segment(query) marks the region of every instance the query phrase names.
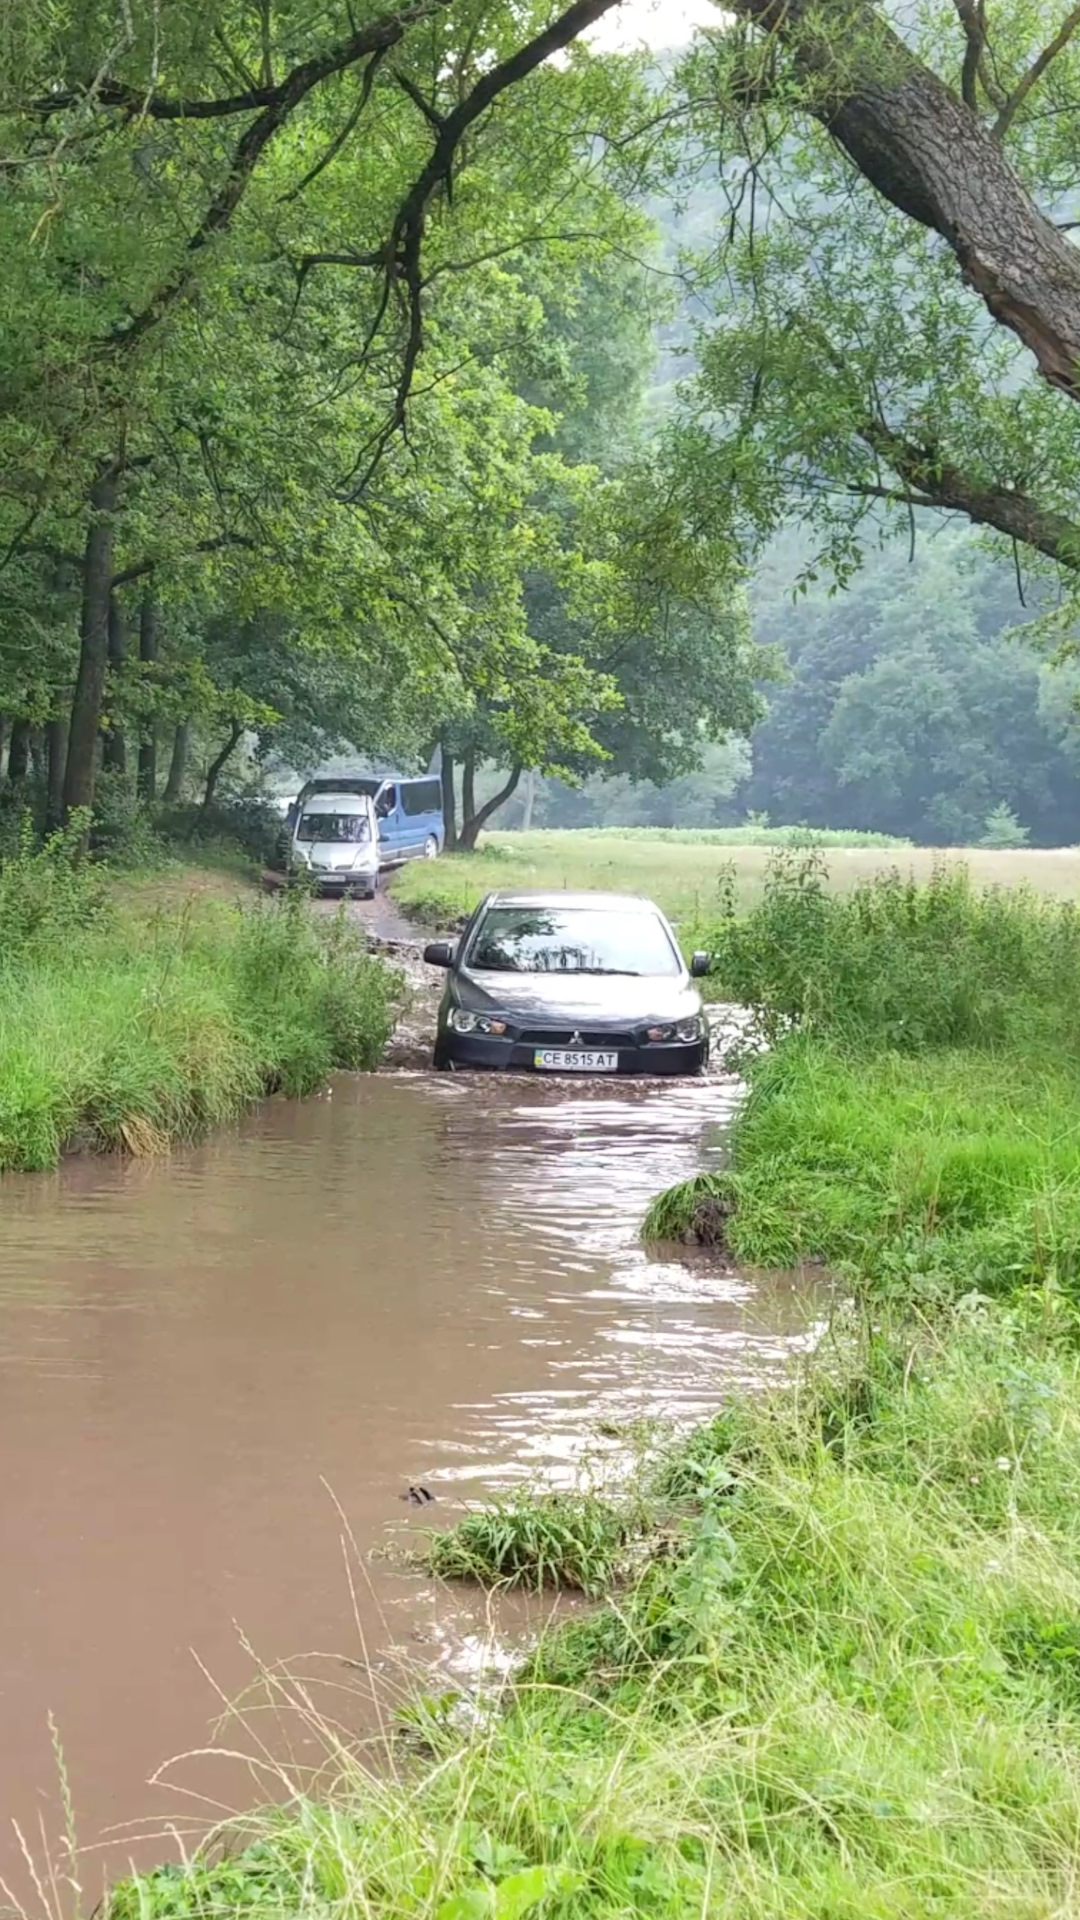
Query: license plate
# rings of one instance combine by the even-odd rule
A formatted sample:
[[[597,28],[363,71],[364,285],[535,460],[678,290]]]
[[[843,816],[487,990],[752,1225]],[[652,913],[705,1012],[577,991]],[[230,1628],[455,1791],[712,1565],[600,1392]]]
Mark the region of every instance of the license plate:
[[[555,1049],[538,1049],[534,1054],[534,1067],[543,1070],[587,1072],[614,1072],[618,1070],[619,1056],[616,1051],[595,1051]]]

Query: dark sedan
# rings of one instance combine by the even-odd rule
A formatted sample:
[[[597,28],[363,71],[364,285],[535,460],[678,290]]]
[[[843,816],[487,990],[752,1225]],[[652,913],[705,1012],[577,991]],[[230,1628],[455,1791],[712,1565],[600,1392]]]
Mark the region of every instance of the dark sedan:
[[[613,895],[554,892],[489,895],[475,912],[456,946],[439,943],[425,948],[425,961],[448,970],[447,986],[440,1006],[434,1058],[435,1067],[562,1073],[669,1075],[699,1073],[708,1060],[709,1034],[700,995],[692,980],[708,971],[708,955],[696,954],[688,970],[667,920],[650,901]]]

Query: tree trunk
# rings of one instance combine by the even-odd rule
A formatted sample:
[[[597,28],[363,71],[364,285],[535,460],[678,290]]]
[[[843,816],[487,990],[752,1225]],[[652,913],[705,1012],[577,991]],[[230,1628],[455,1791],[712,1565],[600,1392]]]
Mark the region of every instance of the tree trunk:
[[[108,613],[108,670],[111,700],[115,707],[104,730],[102,762],[104,768],[121,775],[126,773],[126,741],[115,705],[118,691],[118,679],[125,662],[127,638],[125,613],[117,595],[111,592]]]
[[[532,830],[532,826],[536,795],[536,772],[535,768],[529,768],[526,773],[522,821],[522,832],[528,832]]]
[[[505,785],[479,809],[464,817],[458,842],[459,850],[474,852],[479,834],[492,816],[512,797],[519,783],[523,770],[518,764],[513,768]]]
[[[1073,398],[1080,399],[1080,251],[1037,206],[1005,155],[1001,140],[953,90],[911,52],[874,0],[731,0],[732,9],[786,46],[805,89],[806,107],[850,157],[857,169],[895,208],[941,237],[954,254],[962,274],[998,323],[1012,330],[1032,352],[1042,376]],[[1014,97],[999,120],[998,136],[1005,130]]]
[[[190,722],[185,720],[176,725],[169,770],[162,799],[166,805],[178,803],[182,797],[190,742]]]
[[[456,803],[454,779],[455,767],[453,755],[444,747],[442,751],[441,767],[442,800],[445,834],[444,846],[447,851],[455,851],[458,844],[456,820]]]
[[[152,719],[144,728],[138,749],[137,789],[140,799],[150,805],[155,801],[157,788],[157,727]],[[157,663],[159,644],[159,624],[157,601],[149,588],[143,596],[140,612],[139,655],[142,666],[152,667]]]
[[[65,817],[77,808],[90,808],[94,802],[95,762],[109,651],[109,616],[113,570],[114,516],[118,498],[119,474],[115,464],[100,472],[91,492],[91,515],[85,550],[79,663],[69,731],[63,789],[63,809]]]
[[[470,824],[476,812],[475,787],[476,755],[474,749],[469,749],[463,757],[462,768],[462,819],[461,836],[463,845],[471,846],[475,844],[475,835],[469,840]]]
[[[27,778],[30,764],[30,748],[31,726],[28,720],[16,719],[12,725],[9,745],[7,769],[7,778],[11,783],[21,782]]]
[[[53,718],[44,729],[47,798],[46,805],[46,827],[49,832],[56,832],[63,823],[65,815],[65,786],[66,770],[69,753],[69,733],[67,721],[62,718]]]
[[[230,732],[227,741],[208,769],[201,809],[204,814],[208,811],[213,802],[220,774],[241,740],[244,730],[243,724],[235,719],[230,722]]]

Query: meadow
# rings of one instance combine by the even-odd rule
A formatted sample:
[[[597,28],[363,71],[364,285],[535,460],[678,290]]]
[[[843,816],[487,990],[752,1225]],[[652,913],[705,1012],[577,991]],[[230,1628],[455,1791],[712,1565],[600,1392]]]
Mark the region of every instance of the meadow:
[[[434,863],[414,863],[395,876],[391,890],[404,909],[427,924],[446,925],[469,913],[486,892],[500,888],[549,888],[598,889],[641,893],[656,900],[674,921],[706,922],[719,908],[718,888],[725,869],[733,871],[740,906],[747,910],[762,898],[771,859],[778,848],[806,837],[758,829],[751,845],[745,831],[549,831],[487,834],[477,854],[445,856]],[[995,851],[911,848],[901,842],[870,845],[834,844],[844,836],[819,837],[830,888],[845,892],[891,867],[926,881],[936,868],[966,867],[976,885],[1012,888],[1022,884],[1054,898],[1080,897],[1080,849]]]

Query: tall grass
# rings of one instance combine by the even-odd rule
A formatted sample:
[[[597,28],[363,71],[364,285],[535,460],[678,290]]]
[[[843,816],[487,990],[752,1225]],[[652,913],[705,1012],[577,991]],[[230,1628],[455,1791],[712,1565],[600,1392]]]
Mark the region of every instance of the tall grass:
[[[732,894],[708,934],[718,991],[754,1007],[773,1051],[749,1065],[750,1094],[735,1129],[729,1168],[659,1198],[645,1225],[650,1237],[691,1236],[720,1218],[726,1243],[735,1256],[755,1264],[786,1267],[814,1257],[905,1295],[969,1289],[1006,1293],[1022,1285],[1080,1286],[1080,919],[1071,903],[1051,903],[1024,892],[976,891],[964,872],[937,872],[925,886],[888,874],[841,897],[829,892],[817,855],[777,855],[760,906],[741,917]]]
[[[304,1094],[317,1088],[334,1068],[370,1067],[378,1061],[392,1025],[396,989],[393,977],[371,958],[344,922],[318,922],[298,899],[240,910],[213,903],[139,921],[112,906],[99,871],[80,860],[76,834],[53,841],[39,854],[26,844],[0,870],[0,1170],[51,1168],[67,1149],[152,1153],[232,1119],[265,1092]]]

